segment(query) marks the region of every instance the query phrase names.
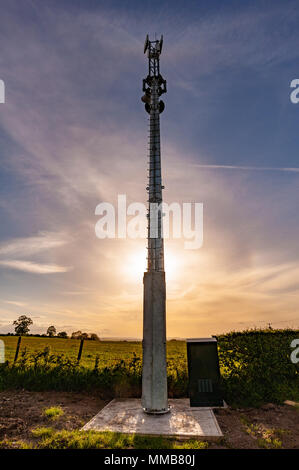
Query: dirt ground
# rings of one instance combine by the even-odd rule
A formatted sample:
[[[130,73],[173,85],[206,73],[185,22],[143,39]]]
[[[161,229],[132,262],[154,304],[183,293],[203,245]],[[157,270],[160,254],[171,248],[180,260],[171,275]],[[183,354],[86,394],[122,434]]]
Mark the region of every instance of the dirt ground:
[[[254,449],[265,448],[270,448],[299,449],[299,410],[293,406],[285,405],[280,406],[269,403],[260,408],[232,409],[228,407],[227,409],[215,409],[214,412],[224,437],[221,442],[211,444],[210,448]]]
[[[20,440],[30,442],[31,438],[31,429],[42,426],[49,426],[59,429],[73,430],[80,428],[105,406],[107,402],[103,401],[95,394],[64,392],[42,392],[11,391],[7,392],[0,392],[0,441],[5,440],[12,442]],[[247,448],[251,449],[258,448],[299,448],[299,409],[286,405],[280,406],[268,404],[259,409],[216,409],[215,413],[224,437],[216,442],[211,442],[209,448],[227,448],[236,449]],[[50,421],[43,413],[45,408],[60,406],[65,413],[56,421]]]
[[[6,439],[10,441],[19,440],[30,441],[31,434],[31,430],[37,427],[48,426],[58,430],[61,429],[72,430],[79,429],[109,402],[101,400],[98,396],[87,393],[59,392],[54,391],[44,392],[14,391],[0,392],[0,441]],[[47,408],[60,406],[65,413],[58,420],[52,421],[42,413]]]

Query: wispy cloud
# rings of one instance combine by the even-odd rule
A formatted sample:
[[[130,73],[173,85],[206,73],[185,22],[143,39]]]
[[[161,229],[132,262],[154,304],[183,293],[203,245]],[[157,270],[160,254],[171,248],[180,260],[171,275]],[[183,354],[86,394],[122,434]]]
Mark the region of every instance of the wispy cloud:
[[[66,244],[69,239],[64,233],[45,232],[40,232],[38,235],[24,238],[16,238],[0,243],[0,256],[7,259],[0,259],[0,266],[16,270],[38,274],[44,274],[61,273],[69,271],[73,268],[67,267],[56,264],[52,264],[36,261],[19,259],[25,257],[29,257],[40,253],[59,248]]]
[[[271,171],[286,172],[299,173],[299,168],[293,167],[295,168],[289,167],[266,167],[250,166],[230,165],[226,165],[204,164],[195,164],[196,167],[206,169],[218,169],[231,170],[252,171]]]
[[[37,274],[43,274],[62,273],[70,271],[73,268],[69,267],[66,267],[53,264],[48,265],[46,264],[41,264],[29,261],[17,260],[0,260],[0,265],[6,267],[17,270]]]
[[[9,238],[9,227],[1,234],[0,255],[2,298],[13,299],[22,292],[31,313],[42,314],[45,321],[84,330],[88,324],[117,336],[141,334],[142,286],[142,264],[132,262],[128,247],[136,254],[136,242],[97,240],[94,234],[94,207],[103,200],[114,202],[118,192],[126,193],[131,200],[146,200],[146,121],[138,91],[146,64],[142,51],[143,34],[150,29],[154,15],[150,10],[132,14],[124,11],[117,17],[99,4],[97,11],[65,9],[64,2],[56,2],[60,10],[46,3],[33,8],[37,24],[43,24],[43,32],[29,20],[30,7],[23,19],[18,1],[14,10],[5,9],[1,18],[2,73],[7,85],[8,99],[0,118],[3,131],[8,137],[8,149],[2,144],[5,165],[16,178],[17,184],[0,199],[0,206],[20,228],[20,238]],[[198,141],[185,135],[183,124],[191,115],[193,135],[208,122],[202,98],[204,94],[221,112],[223,90],[230,77],[228,70],[238,71],[243,67],[248,72],[267,74],[269,64],[279,64],[298,59],[298,48],[289,47],[298,40],[298,29],[287,26],[297,23],[298,11],[294,8],[286,18],[287,7],[241,9],[232,13],[230,9],[204,15],[190,9],[188,16],[178,14],[175,5],[169,3],[165,16],[159,12],[157,31],[165,32],[166,44],[163,53],[163,72],[169,83],[165,121],[163,113],[163,173],[166,202],[195,200],[205,202],[204,246],[199,253],[189,253],[194,262],[189,268],[184,250],[175,249],[174,260],[181,259],[180,269],[175,269],[171,280],[171,269],[167,268],[170,336],[214,333],[216,328],[233,328],[241,320],[294,318],[298,307],[297,291],[293,288],[299,273],[294,269],[273,277],[277,267],[297,259],[298,227],[295,222],[298,185],[291,182],[274,192],[271,186],[260,188],[257,182],[244,183],[246,171],[299,172],[298,168],[273,168],[269,165],[297,165],[290,159],[273,161],[271,146],[263,159],[240,160],[237,153],[221,160],[202,138],[199,146],[211,159],[198,155]],[[248,163],[253,166],[229,165],[199,165],[197,161]],[[207,78],[220,77],[212,92],[205,86]],[[192,100],[182,105],[182,88],[193,94]],[[140,274],[132,278],[122,271],[124,265]],[[16,310],[14,300],[7,301],[5,313]],[[233,181],[227,182],[227,170],[234,170]],[[21,276],[18,271],[36,274],[34,283],[29,275]],[[255,269],[256,258],[261,258],[261,271]],[[282,115],[280,122],[281,132],[286,125]],[[37,227],[44,230],[36,234],[30,227]],[[74,264],[72,275],[59,276],[71,270]],[[282,219],[288,210],[291,217]],[[178,120],[178,108],[183,116]],[[215,145],[218,140],[215,127]]]
[[[27,303],[17,301],[7,300],[3,300],[4,304],[5,303],[19,307],[25,306],[26,304]]]
[[[24,238],[17,238],[4,242],[0,243],[0,255],[19,256],[29,256],[47,250],[59,247],[67,243],[67,239],[66,235],[61,233],[47,232],[41,232],[36,236]]]

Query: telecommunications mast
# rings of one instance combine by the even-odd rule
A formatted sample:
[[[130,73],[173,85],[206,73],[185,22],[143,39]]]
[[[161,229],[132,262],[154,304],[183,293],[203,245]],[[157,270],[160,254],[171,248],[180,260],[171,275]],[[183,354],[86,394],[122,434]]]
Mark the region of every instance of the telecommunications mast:
[[[145,109],[149,115],[149,151],[148,184],[147,188],[148,196],[148,207],[147,270],[144,274],[143,341],[142,399],[142,406],[145,413],[161,414],[169,411],[167,392],[166,347],[166,288],[164,266],[164,249],[162,225],[162,195],[161,160],[160,135],[160,115],[163,111],[165,106],[160,97],[166,91],[166,82],[160,73],[160,65],[159,61],[163,43],[163,36],[158,40],[150,41],[147,34],[143,51],[148,56],[148,75],[143,81],[143,93],[142,100],[145,104]]]

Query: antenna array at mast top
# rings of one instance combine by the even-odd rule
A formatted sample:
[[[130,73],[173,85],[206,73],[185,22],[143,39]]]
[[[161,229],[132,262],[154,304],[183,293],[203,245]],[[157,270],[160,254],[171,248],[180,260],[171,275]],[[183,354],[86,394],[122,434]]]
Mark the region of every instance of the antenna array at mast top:
[[[158,56],[161,54],[163,45],[163,36],[162,34],[160,40],[154,39],[156,40],[150,41],[149,38],[148,34],[147,34],[144,45],[144,52],[145,54],[148,50],[148,57],[150,58],[153,56]]]

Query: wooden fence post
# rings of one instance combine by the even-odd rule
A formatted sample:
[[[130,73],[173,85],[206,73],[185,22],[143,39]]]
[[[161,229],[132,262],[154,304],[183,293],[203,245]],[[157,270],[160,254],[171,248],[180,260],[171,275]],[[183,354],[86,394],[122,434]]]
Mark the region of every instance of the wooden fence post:
[[[78,364],[79,363],[81,358],[83,347],[84,339],[81,339],[80,344],[78,355],[77,360]]]
[[[21,340],[21,336],[19,336],[18,339],[16,350],[14,360],[14,364],[17,360],[20,348]]]

